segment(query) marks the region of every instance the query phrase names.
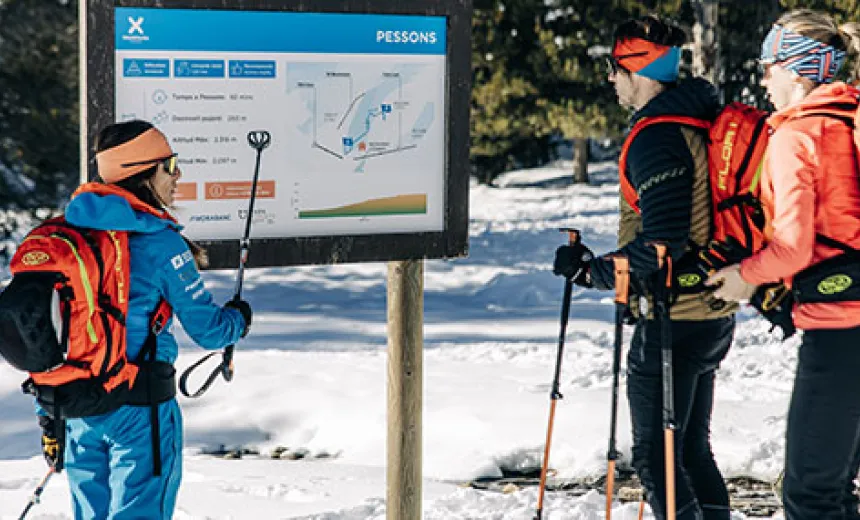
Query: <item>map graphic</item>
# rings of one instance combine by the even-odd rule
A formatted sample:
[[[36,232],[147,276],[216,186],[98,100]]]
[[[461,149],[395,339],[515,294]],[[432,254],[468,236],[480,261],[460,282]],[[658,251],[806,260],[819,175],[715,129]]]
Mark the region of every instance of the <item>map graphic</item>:
[[[427,193],[439,192],[438,182],[442,177],[444,154],[442,150],[442,110],[444,69],[440,62],[415,63],[349,62],[299,62],[286,64],[288,108],[293,119],[289,125],[288,153],[298,181],[294,198],[297,218],[331,218],[351,216],[405,215],[427,213]],[[326,189],[319,189],[321,183],[342,182],[356,185],[351,199],[331,200],[325,197]]]

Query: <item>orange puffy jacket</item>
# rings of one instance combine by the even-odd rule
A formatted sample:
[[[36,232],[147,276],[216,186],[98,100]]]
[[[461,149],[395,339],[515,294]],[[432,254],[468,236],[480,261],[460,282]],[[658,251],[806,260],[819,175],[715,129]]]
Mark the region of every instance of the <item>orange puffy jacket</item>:
[[[762,202],[770,214],[772,227],[770,241],[766,247],[741,263],[741,275],[746,281],[758,285],[783,279],[788,285],[796,274],[805,268],[842,252],[815,241],[817,233],[860,249],[860,175],[858,171],[858,159],[851,128],[837,118],[805,114],[835,104],[858,105],[860,91],[841,82],[817,87],[799,103],[773,114],[768,121],[773,131],[767,154],[762,182]],[[834,303],[811,303],[796,305],[793,314],[795,323],[799,329],[830,329],[860,326],[860,300]]]

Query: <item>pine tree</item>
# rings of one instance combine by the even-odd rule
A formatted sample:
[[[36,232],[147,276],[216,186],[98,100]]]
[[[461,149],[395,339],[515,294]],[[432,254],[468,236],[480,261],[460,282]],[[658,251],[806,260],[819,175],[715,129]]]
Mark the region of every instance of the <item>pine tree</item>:
[[[13,202],[19,207],[47,206],[56,207],[60,201],[68,196],[78,180],[78,156],[77,23],[76,4],[67,0],[0,0],[0,166],[13,173],[16,178],[22,175],[34,182],[28,194],[21,194],[10,185],[6,176],[0,176],[0,190],[4,195],[4,207]]]

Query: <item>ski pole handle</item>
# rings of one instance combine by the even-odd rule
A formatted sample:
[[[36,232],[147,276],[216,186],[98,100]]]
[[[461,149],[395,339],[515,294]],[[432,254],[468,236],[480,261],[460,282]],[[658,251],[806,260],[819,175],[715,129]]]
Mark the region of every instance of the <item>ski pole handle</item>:
[[[579,243],[581,239],[581,234],[579,230],[572,228],[560,228],[559,231],[568,233],[569,245],[575,245]]]

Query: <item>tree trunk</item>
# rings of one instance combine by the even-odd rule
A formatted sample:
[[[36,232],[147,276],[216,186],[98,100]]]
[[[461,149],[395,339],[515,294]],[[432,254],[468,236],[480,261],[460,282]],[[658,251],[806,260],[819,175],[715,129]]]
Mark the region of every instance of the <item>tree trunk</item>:
[[[588,174],[587,167],[589,156],[589,138],[573,138],[573,170],[572,175],[574,184],[581,184],[588,183]]]
[[[694,75],[703,77],[715,85],[719,85],[721,73],[718,34],[718,22],[719,0],[691,0],[695,16],[695,23],[693,27],[694,42],[692,59]]]

